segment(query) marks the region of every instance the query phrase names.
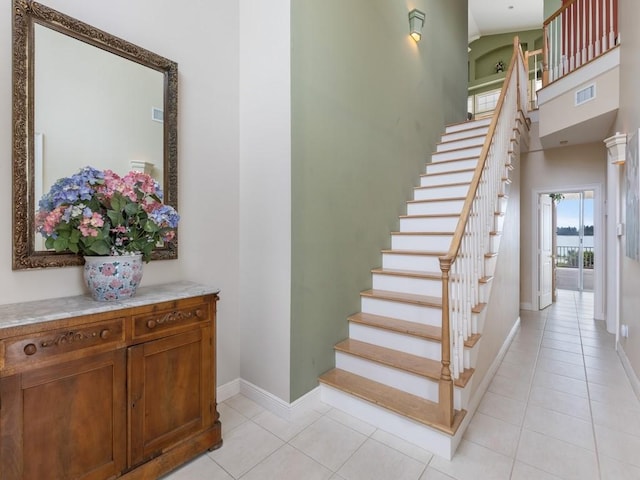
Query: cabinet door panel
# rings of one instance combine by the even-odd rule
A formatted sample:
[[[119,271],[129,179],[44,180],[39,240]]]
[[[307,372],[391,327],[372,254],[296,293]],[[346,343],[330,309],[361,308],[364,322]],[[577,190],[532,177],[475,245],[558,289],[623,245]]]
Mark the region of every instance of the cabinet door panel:
[[[123,349],[52,367],[45,367],[10,378],[20,378],[15,384],[21,394],[8,396],[23,412],[22,421],[13,434],[22,438],[22,445],[14,450],[18,463],[22,464],[22,480],[40,480],[45,478],[98,480],[114,476],[124,468],[126,445],[122,440],[125,430],[125,353]]]
[[[209,401],[212,380],[209,357],[210,353],[209,328],[196,328],[191,331],[135,346],[129,349],[129,366],[130,450],[129,467],[134,466],[143,461],[161,454],[164,450],[190,435],[200,432],[212,424]]]

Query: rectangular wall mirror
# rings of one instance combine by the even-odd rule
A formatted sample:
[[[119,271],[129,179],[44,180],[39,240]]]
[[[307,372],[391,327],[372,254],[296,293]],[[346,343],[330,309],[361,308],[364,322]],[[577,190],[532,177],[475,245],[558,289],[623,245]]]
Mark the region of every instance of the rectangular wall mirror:
[[[176,63],[31,0],[13,0],[13,197],[14,207],[13,230],[13,269],[56,267],[82,264],[82,257],[74,254],[46,251],[42,237],[35,231],[34,220],[40,198],[57,179],[71,175],[87,165],[100,169],[110,169],[122,176],[131,170],[145,171],[157,180],[164,192],[164,203],[177,208],[177,103],[178,83]],[[177,241],[172,245],[155,248],[152,259],[177,258]]]

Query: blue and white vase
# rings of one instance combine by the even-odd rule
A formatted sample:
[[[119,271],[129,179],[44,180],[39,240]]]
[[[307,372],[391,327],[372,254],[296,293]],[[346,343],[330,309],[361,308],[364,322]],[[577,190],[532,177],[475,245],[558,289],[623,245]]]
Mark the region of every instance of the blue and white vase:
[[[132,255],[110,256],[85,256],[84,279],[93,299],[99,301],[115,301],[129,298],[134,296],[137,288],[142,279],[143,271],[142,253]]]

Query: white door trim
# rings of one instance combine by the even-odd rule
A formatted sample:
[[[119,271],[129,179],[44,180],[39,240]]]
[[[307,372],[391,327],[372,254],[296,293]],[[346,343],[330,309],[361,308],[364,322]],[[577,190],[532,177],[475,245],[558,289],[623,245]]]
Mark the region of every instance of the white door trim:
[[[604,215],[604,202],[603,187],[602,183],[577,185],[565,184],[533,189],[531,193],[531,217],[534,223],[533,228],[534,238],[538,239],[540,235],[540,230],[538,210],[538,197],[542,194],[558,192],[574,192],[590,190],[594,191],[594,311],[594,319],[605,320],[605,304],[604,277],[606,270],[605,244],[604,242],[606,227]],[[531,295],[532,302],[537,306],[538,290],[538,255],[530,255]]]

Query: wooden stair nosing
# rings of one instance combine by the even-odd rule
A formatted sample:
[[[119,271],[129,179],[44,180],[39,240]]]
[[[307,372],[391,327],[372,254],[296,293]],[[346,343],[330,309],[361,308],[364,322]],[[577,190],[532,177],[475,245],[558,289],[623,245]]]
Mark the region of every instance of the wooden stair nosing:
[[[471,156],[452,159],[440,160],[427,162],[426,166],[433,165],[438,165],[463,161],[474,160],[479,160],[479,156],[477,155],[473,155]],[[437,153],[448,153],[446,152],[434,152]]]
[[[441,271],[437,272],[418,271],[412,270],[384,269],[385,268],[375,268],[371,270],[372,274],[395,276],[412,278],[442,280],[442,275]]]
[[[410,232],[394,231],[396,232],[391,232],[391,235],[413,235],[434,236],[453,236],[455,232]]]
[[[431,203],[447,201],[463,201],[467,198],[465,197],[455,197],[451,198],[443,198],[431,199],[413,200],[409,200],[405,203],[410,204]]]
[[[453,213],[434,213],[430,214],[426,214],[404,215],[400,215],[399,218],[402,219],[408,219],[431,218],[440,218],[459,217],[461,214]]]
[[[444,145],[457,142],[471,140],[475,140],[484,139],[486,136],[486,134],[476,134],[467,137],[463,137],[458,139],[442,141],[439,142],[435,145]],[[472,145],[474,147],[478,145]],[[444,136],[443,134],[441,138]],[[446,151],[450,151],[452,150],[448,150]]]
[[[368,360],[389,367],[435,381],[439,381],[441,376],[442,366],[441,361],[415,355],[347,338],[334,346],[334,350]],[[474,373],[474,368],[469,368],[460,373],[460,377],[454,381],[454,385],[460,388],[464,388]]]
[[[437,403],[422,398],[365,378],[339,369],[333,369],[320,376],[319,381],[324,384],[350,394],[356,397],[419,423],[438,430],[453,437],[459,428],[466,413],[466,410],[455,410],[454,415],[454,420],[451,426],[443,424],[440,420],[441,416],[440,409]]]
[[[448,252],[443,252],[415,250],[409,250],[387,249],[383,249],[380,253],[387,254],[405,255],[426,256],[431,256],[440,257],[444,256]]]
[[[436,172],[424,173],[420,174],[421,178],[433,176],[439,176],[451,174],[462,173],[472,172],[475,171],[475,168],[464,168],[466,169],[448,170],[449,171]]]
[[[466,186],[470,185],[470,181],[466,182],[456,182],[452,183],[444,184],[429,186],[418,186],[413,188],[419,190],[438,188],[442,188],[444,187],[449,188],[459,186]]]
[[[370,289],[360,293],[361,297],[365,297],[369,298],[416,305],[442,309],[442,298],[423,295],[409,294],[377,289]]]
[[[348,317],[347,321],[400,334],[407,335],[431,341],[441,342],[442,336],[440,327],[388,317],[372,314],[359,312]],[[477,342],[481,338],[481,334],[472,334],[464,343],[465,348],[472,348]]]

